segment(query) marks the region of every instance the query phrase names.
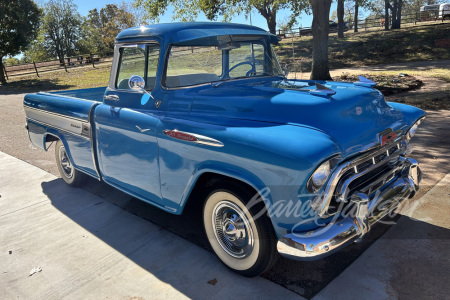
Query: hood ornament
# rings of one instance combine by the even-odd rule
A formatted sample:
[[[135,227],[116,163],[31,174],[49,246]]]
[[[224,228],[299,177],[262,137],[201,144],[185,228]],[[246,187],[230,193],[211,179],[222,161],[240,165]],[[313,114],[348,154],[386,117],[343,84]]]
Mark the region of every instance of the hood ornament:
[[[354,85],[359,86],[367,87],[372,88],[376,86],[377,84],[377,83],[373,81],[362,76],[359,76],[359,80],[358,82],[354,82]]]
[[[312,95],[326,97],[328,97],[336,94],[336,91],[332,90],[321,84],[317,83],[315,83],[316,89],[311,90],[308,92]]]

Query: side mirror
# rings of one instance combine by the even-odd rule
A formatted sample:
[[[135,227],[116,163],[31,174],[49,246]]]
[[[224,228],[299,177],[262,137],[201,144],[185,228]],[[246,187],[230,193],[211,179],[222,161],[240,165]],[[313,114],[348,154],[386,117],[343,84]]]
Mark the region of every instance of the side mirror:
[[[137,91],[143,90],[145,85],[145,81],[144,80],[141,76],[137,75],[134,75],[130,77],[128,84],[130,89]]]
[[[132,75],[129,80],[128,84],[131,90],[137,91],[141,91],[145,93],[144,95],[141,99],[141,103],[142,105],[146,104],[151,97],[154,101],[155,100],[152,94],[149,92],[145,90],[145,82],[143,78],[141,76],[137,75]],[[156,105],[158,109],[161,102],[157,101]]]

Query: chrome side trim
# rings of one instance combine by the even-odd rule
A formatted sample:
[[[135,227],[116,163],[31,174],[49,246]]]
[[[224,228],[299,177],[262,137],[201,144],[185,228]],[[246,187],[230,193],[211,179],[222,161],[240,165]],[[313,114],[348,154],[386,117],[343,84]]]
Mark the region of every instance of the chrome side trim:
[[[104,95],[103,98],[104,100],[115,101],[119,101],[120,99],[118,95]]]
[[[65,130],[61,128],[56,127],[50,124],[43,122],[27,117],[26,118],[27,121],[31,121],[39,124],[45,126],[53,128],[70,134],[76,135],[80,137],[84,138],[88,140],[90,140],[91,139],[87,136],[86,136],[69,131]]]
[[[29,119],[35,121],[43,125],[47,126],[84,137],[90,139],[90,124],[86,121],[54,113],[49,112],[39,109],[32,108],[27,106],[24,106],[25,113],[28,120]]]
[[[164,134],[172,138],[182,140],[187,142],[206,145],[216,147],[223,147],[224,145],[223,143],[215,139],[205,136],[193,133],[186,132],[175,130],[168,130],[168,129],[163,131]],[[191,140],[188,140],[176,137],[170,134],[174,132],[180,134],[192,137],[195,139]]]
[[[50,112],[39,108],[35,108],[27,105],[24,105],[24,109],[26,113],[27,110],[33,110],[47,114],[49,114],[65,118],[70,119],[76,120],[82,122],[88,122],[84,119],[78,118],[70,116],[57,113],[53,112]]]

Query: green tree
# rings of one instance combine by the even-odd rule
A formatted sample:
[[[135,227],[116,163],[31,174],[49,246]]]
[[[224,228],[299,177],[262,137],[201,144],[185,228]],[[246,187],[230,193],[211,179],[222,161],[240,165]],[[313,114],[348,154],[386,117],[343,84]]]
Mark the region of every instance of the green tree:
[[[183,21],[194,21],[197,17],[199,12],[203,12],[209,20],[216,20],[218,16],[223,16],[223,21],[229,21],[231,16],[242,13],[247,13],[253,8],[257,10],[260,15],[264,17],[270,32],[276,34],[277,18],[277,14],[280,9],[292,9],[292,20],[288,23],[295,23],[295,18],[299,12],[305,9],[308,5],[308,1],[304,0],[291,1],[287,0],[199,0],[195,1],[179,0],[134,0],[133,6],[138,7],[144,7],[147,19],[158,21],[160,16],[166,11],[169,5],[173,5],[174,9],[174,19],[179,19]]]
[[[99,11],[96,9],[90,10],[81,27],[83,49],[87,49],[88,52],[95,53],[104,53],[113,49],[116,36],[123,30],[137,25],[137,19],[131,11],[130,7],[123,3],[119,6],[112,4],[108,4]]]
[[[72,0],[49,0],[44,5],[44,14],[42,27],[42,31],[44,35],[44,46],[47,52],[52,56],[56,56],[61,63],[64,63],[64,57],[75,55],[80,46],[79,44],[80,34],[81,16],[77,11],[77,7]]]
[[[7,66],[12,66],[17,65],[19,64],[19,60],[17,58],[13,57],[10,57],[6,59],[4,65]]]
[[[80,28],[81,34],[80,44],[81,46],[81,51],[87,53],[103,54],[107,52],[107,48],[105,44],[102,39],[101,24],[100,19],[100,15],[97,9],[89,10],[88,16],[84,19]]]
[[[32,42],[24,53],[24,57],[26,57],[27,61],[32,62],[45,61],[53,59],[57,56],[51,54],[45,46],[45,38],[44,34],[41,29],[40,31],[39,29],[36,39]]]
[[[3,71],[3,57],[15,55],[24,50],[35,37],[39,26],[39,20],[41,12],[36,4],[31,0],[25,0],[3,1],[0,1],[0,82],[5,85],[6,81]]]
[[[23,64],[30,63],[30,62],[27,58],[26,56],[22,56],[19,61],[19,64]]]
[[[120,7],[114,4],[109,4],[104,8],[100,9],[100,16],[102,39],[103,41],[109,49],[113,49],[116,36],[123,30],[127,28],[132,27],[136,25],[136,21],[133,14],[129,10],[125,3],[122,3]]]

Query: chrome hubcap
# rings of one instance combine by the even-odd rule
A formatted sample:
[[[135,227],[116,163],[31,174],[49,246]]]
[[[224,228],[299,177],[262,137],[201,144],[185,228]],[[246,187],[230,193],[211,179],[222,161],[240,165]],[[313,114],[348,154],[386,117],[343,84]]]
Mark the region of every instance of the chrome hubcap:
[[[62,171],[65,176],[66,177],[70,179],[73,175],[73,167],[69,159],[66,151],[64,147],[60,147],[59,152],[59,159]]]
[[[220,201],[214,208],[212,218],[212,222],[215,235],[222,249],[230,255],[236,258],[244,258],[250,255],[253,249],[254,241],[252,228],[248,219],[240,207],[229,201]]]

